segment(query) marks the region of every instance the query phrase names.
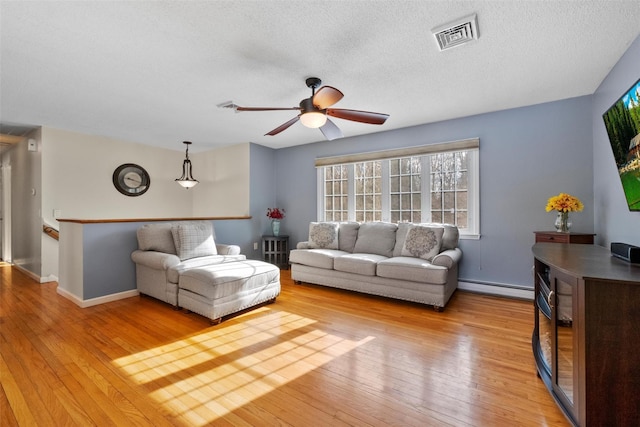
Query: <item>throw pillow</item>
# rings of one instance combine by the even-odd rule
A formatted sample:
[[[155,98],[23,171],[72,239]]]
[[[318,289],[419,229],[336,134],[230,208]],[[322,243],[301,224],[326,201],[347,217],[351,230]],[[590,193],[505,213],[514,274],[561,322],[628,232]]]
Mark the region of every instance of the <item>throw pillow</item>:
[[[204,256],[217,255],[217,251],[213,236],[213,228],[210,222],[193,222],[195,223],[180,224],[174,225],[171,229],[178,257],[183,260]]]
[[[341,222],[339,225],[339,231],[338,235],[339,243],[339,249],[348,252],[353,253],[355,245],[358,235],[358,231],[360,224],[356,222]]]
[[[442,244],[441,251],[458,248],[459,232],[457,226],[451,224],[443,223],[421,223],[418,225],[424,226],[439,227],[443,227],[444,231]]]
[[[145,251],[154,251],[172,254],[177,254],[171,230],[173,224],[169,223],[155,223],[144,225],[137,230],[138,249]]]
[[[444,227],[434,227],[412,226],[407,233],[401,254],[403,256],[407,256],[418,257],[426,260],[430,260],[440,253],[444,231]]]
[[[378,222],[365,222],[360,225],[356,242],[353,253],[368,253],[381,255],[387,257],[391,257],[395,246],[397,225],[392,223]]]
[[[332,249],[338,249],[338,223],[330,222],[311,222],[309,228],[309,248]]]
[[[405,240],[408,232],[412,226],[416,225],[416,224],[405,222],[398,224],[396,235],[396,241],[393,252],[393,256],[396,257],[401,256],[402,250],[404,246]]]

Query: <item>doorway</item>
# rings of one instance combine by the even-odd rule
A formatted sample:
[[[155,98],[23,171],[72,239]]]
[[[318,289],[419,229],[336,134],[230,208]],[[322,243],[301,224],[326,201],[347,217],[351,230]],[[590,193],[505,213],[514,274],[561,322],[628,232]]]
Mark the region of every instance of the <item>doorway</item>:
[[[0,167],[1,171],[0,176],[0,259],[11,264],[12,259],[11,248],[11,164],[2,164]]]

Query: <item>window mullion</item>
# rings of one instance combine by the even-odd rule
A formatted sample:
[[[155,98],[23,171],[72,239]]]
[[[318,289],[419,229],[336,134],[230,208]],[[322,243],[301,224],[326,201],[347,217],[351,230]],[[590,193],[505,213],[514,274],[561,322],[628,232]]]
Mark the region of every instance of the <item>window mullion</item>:
[[[356,207],[355,198],[355,165],[350,163],[347,167],[348,185],[347,183],[348,190],[347,194],[348,206],[348,216],[349,220],[354,221],[355,219],[355,205]]]
[[[421,222],[431,222],[431,184],[430,155],[421,156],[421,179],[422,183],[421,196],[422,201],[421,206]]]
[[[317,212],[316,217],[318,221],[322,221],[326,220],[325,213],[325,206],[326,208],[325,200],[326,196],[325,191],[325,173],[326,167],[321,168],[317,168],[317,187],[316,194],[320,196],[317,197]]]
[[[390,210],[390,160],[385,160],[381,162],[381,213],[383,221],[389,222],[391,217]]]

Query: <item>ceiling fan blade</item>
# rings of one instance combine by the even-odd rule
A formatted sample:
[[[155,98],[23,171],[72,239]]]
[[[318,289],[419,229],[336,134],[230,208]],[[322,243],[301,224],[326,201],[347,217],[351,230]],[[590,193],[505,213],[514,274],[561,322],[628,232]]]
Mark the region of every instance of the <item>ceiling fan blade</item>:
[[[326,123],[319,128],[327,140],[332,140],[344,137],[341,131],[331,120],[327,119]]]
[[[292,125],[298,121],[300,116],[299,115],[276,128],[266,134],[265,135],[273,136],[285,130]]]
[[[300,107],[281,108],[277,107],[241,107],[239,106],[234,109],[237,111],[271,111],[290,110],[300,110]]]
[[[389,116],[388,114],[379,113],[355,110],[347,109],[327,109],[327,114],[331,116],[343,119],[369,124],[375,124],[380,125],[384,123]]]
[[[341,100],[344,96],[342,92],[335,88],[330,86],[323,86],[317,91],[313,97],[313,105],[320,109],[325,109]]]

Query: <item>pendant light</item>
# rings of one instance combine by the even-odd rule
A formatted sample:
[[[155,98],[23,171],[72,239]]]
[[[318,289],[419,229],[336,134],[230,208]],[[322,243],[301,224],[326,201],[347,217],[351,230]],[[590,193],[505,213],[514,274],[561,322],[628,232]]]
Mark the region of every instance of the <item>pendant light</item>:
[[[300,106],[303,113],[300,116],[300,120],[303,125],[309,128],[319,128],[323,126],[327,121],[326,110],[321,110],[313,105],[313,97],[301,101]],[[314,92],[315,94],[315,87]]]
[[[193,178],[192,173],[192,166],[188,156],[188,151],[189,147],[192,143],[188,141],[182,141],[186,146],[186,156],[184,162],[183,161],[182,176],[175,181],[183,187],[187,189],[193,187],[199,183],[199,181]]]

